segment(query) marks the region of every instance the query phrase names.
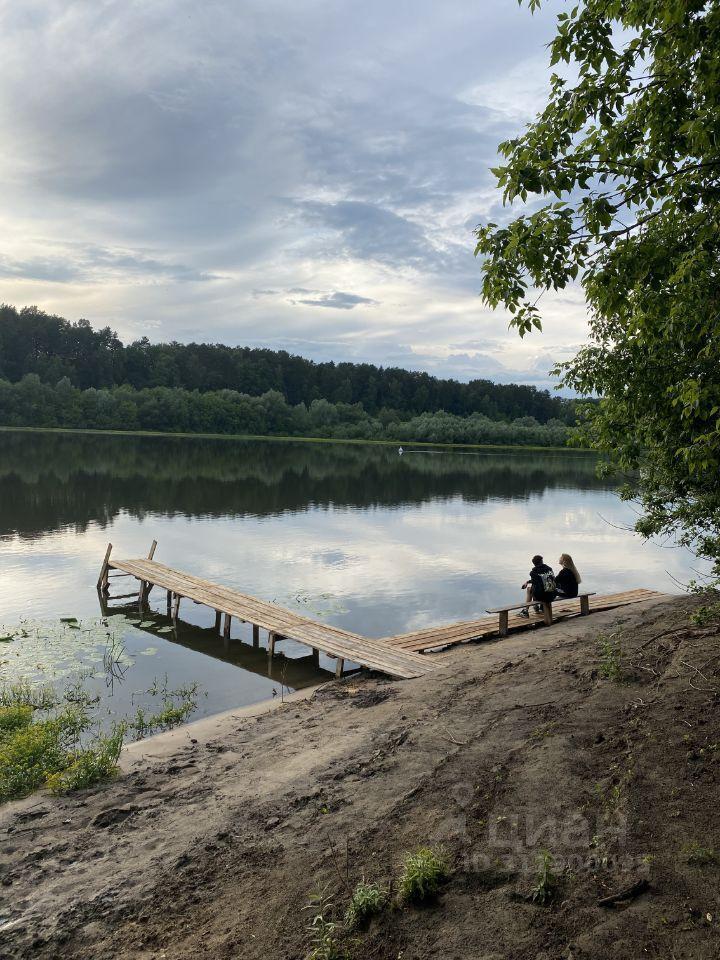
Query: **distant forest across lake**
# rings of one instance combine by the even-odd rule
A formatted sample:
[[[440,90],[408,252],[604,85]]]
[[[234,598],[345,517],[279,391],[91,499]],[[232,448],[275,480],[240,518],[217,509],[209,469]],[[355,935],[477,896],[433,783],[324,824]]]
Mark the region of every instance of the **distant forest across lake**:
[[[480,379],[466,383],[397,368],[351,363],[316,362],[282,351],[201,343],[150,343],[146,337],[125,346],[109,327],[95,331],[86,320],[71,322],[33,307],[20,309],[7,305],[0,306],[0,421],[1,425],[301,436],[433,442],[564,445],[576,416],[575,402],[529,385],[499,384]]]

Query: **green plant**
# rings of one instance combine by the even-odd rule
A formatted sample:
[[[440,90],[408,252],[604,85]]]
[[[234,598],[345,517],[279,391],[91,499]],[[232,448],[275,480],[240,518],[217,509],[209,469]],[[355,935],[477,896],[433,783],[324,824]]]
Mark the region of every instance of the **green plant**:
[[[691,623],[696,626],[706,626],[717,622],[720,618],[720,602],[707,605],[703,605],[696,610],[690,617]]]
[[[598,639],[600,650],[600,671],[603,676],[613,682],[620,682],[624,676],[624,672],[622,662],[622,649],[619,640],[614,636],[599,635]]]
[[[557,726],[557,722],[553,721],[538,726],[530,733],[530,740],[534,742],[540,742],[553,733]]]
[[[579,409],[585,425],[578,439],[605,453],[611,465],[626,481],[621,494],[640,508],[634,527],[643,536],[668,535],[714,561],[714,575],[720,575],[720,368],[718,364],[717,267],[720,256],[717,126],[720,78],[716,65],[720,34],[717,2],[582,0],[558,15],[556,32],[549,45],[551,72],[547,101],[531,123],[499,146],[503,163],[493,171],[505,202],[528,205],[478,228],[476,253],[483,256],[483,299],[489,307],[505,306],[521,336],[541,327],[541,294],[580,285],[587,307],[589,337],[574,358],[555,367],[563,386],[589,401]],[[531,11],[541,6],[542,0],[526,0]]]
[[[716,865],[720,863],[720,857],[713,848],[701,846],[697,841],[691,841],[684,849],[688,864],[695,866],[703,866]]]
[[[29,726],[32,720],[33,710],[31,706],[27,705],[15,705],[13,706],[0,707],[0,739],[18,730]]]
[[[443,852],[424,847],[405,857],[399,881],[399,895],[402,900],[419,903],[435,897],[440,887],[449,875],[449,867],[445,856]]]
[[[50,775],[45,783],[53,793],[63,793],[86,788],[113,777],[117,771],[117,765],[123,744],[125,728],[121,723],[110,736],[100,736],[88,747],[75,755],[71,763],[63,769]]]
[[[381,912],[387,899],[387,892],[376,884],[367,882],[364,878],[355,887],[345,914],[345,924],[351,928],[360,926],[367,922],[371,917]]]
[[[62,729],[57,721],[48,720],[31,723],[24,727],[17,728],[0,742],[0,803],[25,796],[41,786],[49,776],[63,768],[67,763],[67,754],[62,741]]]
[[[143,708],[138,707],[134,716],[128,723],[128,727],[138,740],[156,732],[169,730],[183,723],[197,707],[197,698],[198,684],[194,683],[171,690],[167,690],[167,677],[162,688],[156,679],[153,684],[145,693],[151,696],[162,696],[163,709],[149,715]]]
[[[536,878],[536,884],[531,893],[531,897],[534,902],[544,905],[552,901],[557,894],[560,883],[560,879],[553,871],[554,860],[549,851],[542,851],[538,856],[538,870]]]
[[[57,704],[57,698],[52,688],[47,685],[40,685],[21,680],[10,683],[3,683],[0,687],[0,707],[27,706],[40,710],[48,710]]]
[[[346,960],[347,952],[338,941],[336,933],[338,924],[330,918],[334,912],[334,903],[327,897],[326,892],[322,891],[312,895],[310,902],[305,909],[310,912],[311,916],[307,929],[310,933],[311,948],[306,960]]]

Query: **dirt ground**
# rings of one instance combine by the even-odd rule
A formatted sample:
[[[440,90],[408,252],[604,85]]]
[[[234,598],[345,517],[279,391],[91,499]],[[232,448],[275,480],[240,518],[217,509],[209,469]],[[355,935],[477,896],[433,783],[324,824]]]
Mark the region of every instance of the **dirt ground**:
[[[395,905],[345,943],[354,958],[513,960],[620,960],[720,958],[720,717],[720,649],[717,629],[689,626],[690,599],[629,607],[450,651],[437,675],[398,683],[375,677],[350,677],[261,716],[227,716],[154,739],[127,752],[122,776],[104,787],[62,799],[39,795],[0,809],[0,957],[110,959],[305,958],[309,949],[307,903],[322,888],[342,907],[358,878],[393,884],[403,854],[426,844],[444,846],[453,873],[436,902],[422,908]],[[545,907],[530,900],[540,850],[550,851],[559,883],[555,899]],[[621,654],[603,661],[623,674],[616,681],[603,675],[599,639],[620,640]]]

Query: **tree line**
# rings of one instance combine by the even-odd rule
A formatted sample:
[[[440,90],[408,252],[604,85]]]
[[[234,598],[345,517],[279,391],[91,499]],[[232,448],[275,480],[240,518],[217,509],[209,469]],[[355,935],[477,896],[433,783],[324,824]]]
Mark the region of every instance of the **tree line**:
[[[150,343],[146,337],[125,346],[109,326],[95,331],[86,319],[72,322],[30,306],[19,310],[9,305],[0,305],[0,377],[15,384],[28,374],[36,374],[43,382],[54,384],[65,377],[73,387],[103,389],[127,385],[136,389],[169,388],[207,393],[229,390],[257,398],[271,391],[281,394],[291,407],[323,400],[333,404],[361,405],[367,414],[375,418],[387,410],[401,419],[442,411],[462,418],[478,413],[489,419],[508,422],[531,416],[541,425],[557,419],[568,425],[575,423],[574,402],[527,385],[496,384],[482,378],[465,383],[398,368],[352,363],[316,362],[281,351],[203,343]]]
[[[492,420],[480,412],[463,417],[445,411],[427,412],[403,419],[396,411],[382,410],[374,417],[362,405],[316,399],[309,403],[290,404],[280,391],[270,390],[258,396],[227,389],[204,392],[180,388],[156,387],[136,389],[128,385],[99,389],[79,389],[65,376],[55,384],[42,381],[37,374],[27,374],[17,383],[0,379],[0,424],[10,426],[58,427],[88,429],[132,430],[239,435],[313,436],[317,437],[408,442],[441,442],[555,446],[565,445],[570,428],[559,419],[551,419],[541,424],[533,417],[519,417],[509,422]]]

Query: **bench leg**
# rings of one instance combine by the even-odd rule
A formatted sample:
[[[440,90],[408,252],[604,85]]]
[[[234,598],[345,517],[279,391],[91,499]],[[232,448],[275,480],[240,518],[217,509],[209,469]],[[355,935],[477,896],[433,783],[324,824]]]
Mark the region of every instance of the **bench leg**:
[[[546,625],[550,625],[553,623],[552,614],[552,604],[547,602],[543,602],[542,606],[543,610],[543,615],[544,621]]]
[[[588,596],[580,596],[580,607],[581,615],[585,616],[589,615],[590,611],[589,598]]]
[[[498,631],[500,636],[508,636],[508,611],[501,611],[499,614],[499,629]]]

